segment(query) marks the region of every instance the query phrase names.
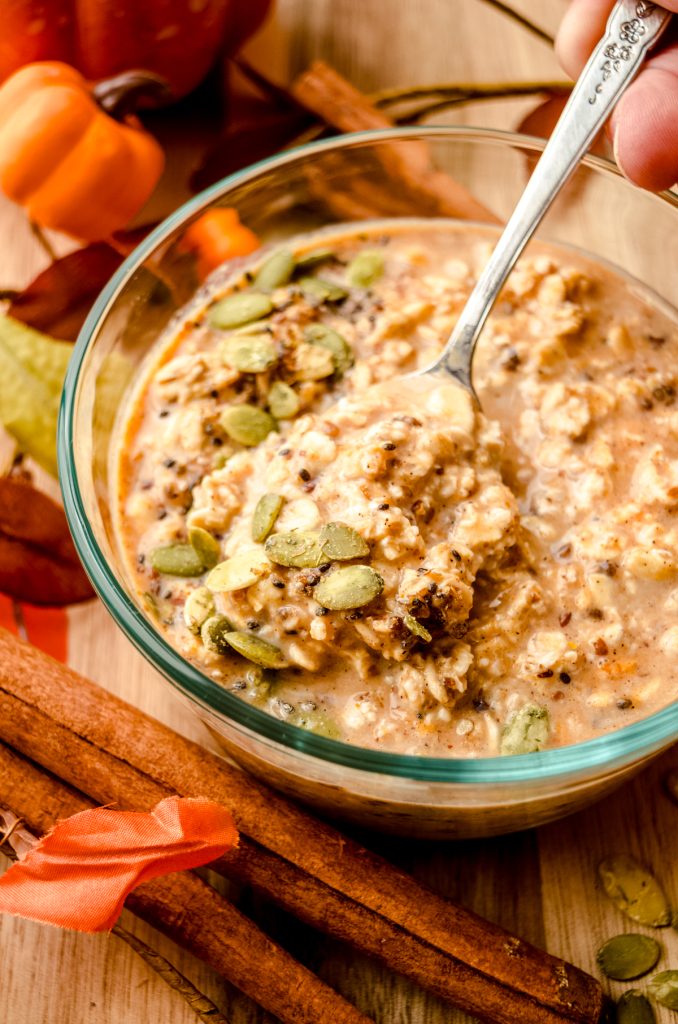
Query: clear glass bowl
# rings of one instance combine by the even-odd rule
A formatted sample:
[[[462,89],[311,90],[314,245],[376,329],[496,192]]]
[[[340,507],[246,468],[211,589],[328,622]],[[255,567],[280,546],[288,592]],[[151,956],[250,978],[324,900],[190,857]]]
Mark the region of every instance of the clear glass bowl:
[[[496,834],[539,824],[579,808],[613,788],[678,737],[678,703],[644,720],[585,743],[523,756],[464,760],[399,756],[327,739],[273,718],[221,688],[176,653],[155,629],[124,582],[109,515],[109,455],[114,419],[122,393],[160,331],[189,298],[196,285],[192,257],[181,251],[180,241],[189,223],[211,206],[232,206],[265,243],[331,223],[367,215],[428,217],[441,214],[428,195],[392,175],[413,157],[421,162],[423,143],[432,164],[466,187],[502,220],[511,213],[543,142],[503,132],[441,127],[370,132],[315,143],[280,155],[225,179],[179,209],[154,231],[123,264],[99,297],[80,335],[66,379],[59,429],[59,464],[66,511],[77,547],[95,588],[111,615],[140,651],[191,704],[228,755],[271,784],[332,815],[388,831],[447,838]],[[584,162],[543,223],[539,238],[577,246],[634,276],[671,303],[678,263],[678,199],[669,194],[657,196],[634,189],[609,163],[591,157]]]

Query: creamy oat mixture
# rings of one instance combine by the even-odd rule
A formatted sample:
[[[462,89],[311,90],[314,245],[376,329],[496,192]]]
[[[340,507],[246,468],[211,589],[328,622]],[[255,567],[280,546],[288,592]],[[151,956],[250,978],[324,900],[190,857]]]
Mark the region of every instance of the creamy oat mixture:
[[[307,237],[197,299],[181,322],[160,339],[126,412],[120,435],[118,531],[136,587],[159,627],[175,647],[221,685],[286,721],[356,744],[412,754],[465,757],[526,752],[585,740],[648,715],[676,698],[678,638],[678,413],[675,376],[676,322],[627,280],[571,251],[537,246],[517,265],[483,334],[474,373],[483,414],[454,383],[419,386],[388,382],[432,361],[447,337],[490,250],[491,232],[444,222],[382,223]]]

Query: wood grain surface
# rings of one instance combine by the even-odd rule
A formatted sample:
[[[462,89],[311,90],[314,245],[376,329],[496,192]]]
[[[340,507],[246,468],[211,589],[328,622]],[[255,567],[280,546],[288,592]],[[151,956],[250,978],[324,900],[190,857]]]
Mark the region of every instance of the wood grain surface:
[[[584,813],[539,830],[488,841],[433,844],[367,840],[438,890],[595,974],[595,951],[604,939],[632,928],[596,886],[596,865],[606,853],[630,851],[652,866],[678,907],[678,809],[664,794],[660,780],[669,765],[678,764],[677,752],[667,755],[615,795]],[[278,0],[276,18],[250,47],[250,58],[284,80],[317,56],[326,58],[364,90],[405,84],[463,80],[559,78],[561,74],[549,47],[479,0]],[[194,1013],[119,938],[63,933],[3,916],[0,920],[0,1019],[8,1024],[147,1024],[157,1021],[194,1024]],[[240,893],[239,904],[297,956],[381,1024],[458,1024],[469,1019],[340,945],[310,932],[281,912],[262,905],[250,892]],[[97,603],[69,611],[71,622],[69,660],[72,666],[181,731],[208,743],[205,733],[170,690],[131,647]],[[122,924],[160,950],[220,1007],[230,1024],[263,1024],[271,1019],[201,964],[125,913]],[[25,285],[46,260],[18,211],[0,203],[0,288]],[[476,103],[439,120],[513,128],[535,101]],[[566,0],[522,0],[521,7],[554,32]],[[659,969],[678,966],[678,933],[668,927],[658,935],[664,950]],[[659,1021],[669,1024],[674,1015],[662,1010]],[[612,983],[615,995],[626,986]]]

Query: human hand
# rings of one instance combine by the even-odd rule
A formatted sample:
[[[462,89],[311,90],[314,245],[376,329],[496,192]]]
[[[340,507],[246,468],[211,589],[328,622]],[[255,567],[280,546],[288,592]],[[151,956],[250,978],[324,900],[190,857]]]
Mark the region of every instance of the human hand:
[[[638,77],[619,101],[611,120],[611,130],[617,163],[627,177],[644,188],[655,191],[671,187],[678,181],[678,27],[671,26],[656,52],[650,55]],[[602,34],[614,0],[572,0],[558,32],[556,50],[559,60],[567,73],[576,79]],[[678,0],[662,0],[662,7],[678,13]]]

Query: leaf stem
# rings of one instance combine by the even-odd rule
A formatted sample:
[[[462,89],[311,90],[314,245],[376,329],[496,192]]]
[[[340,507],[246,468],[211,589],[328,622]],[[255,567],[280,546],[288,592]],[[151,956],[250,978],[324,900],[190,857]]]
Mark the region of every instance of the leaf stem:
[[[47,255],[52,263],[57,261],[57,254],[48,238],[44,233],[42,228],[38,224],[31,220],[30,222],[30,228],[33,235],[43,250]]]
[[[517,11],[502,0],[485,0],[485,2],[516,22],[546,43],[552,46],[555,42],[555,38],[549,33],[542,29],[528,18]]]

